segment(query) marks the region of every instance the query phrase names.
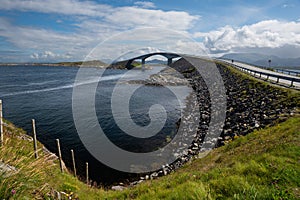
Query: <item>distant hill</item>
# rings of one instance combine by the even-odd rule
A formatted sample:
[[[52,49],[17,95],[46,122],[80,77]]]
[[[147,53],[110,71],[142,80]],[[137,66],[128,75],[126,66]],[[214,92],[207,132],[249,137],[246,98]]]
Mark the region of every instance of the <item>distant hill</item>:
[[[275,67],[288,68],[296,68],[300,69],[300,58],[284,58],[274,57],[272,58],[271,59],[271,66]],[[255,62],[254,63],[254,64],[259,65],[264,65],[266,66],[267,61],[263,60],[259,60]]]
[[[120,61],[112,63],[109,67],[109,68],[116,69],[126,69],[127,64],[128,60],[123,60],[125,61]],[[131,65],[132,69],[133,68],[137,66],[141,65],[141,63],[136,61],[133,61]]]
[[[107,64],[99,60],[93,60],[89,61],[85,61],[69,62],[64,62],[54,63],[59,65],[62,66],[88,66],[99,67],[103,67],[107,66]]]
[[[260,59],[268,60],[270,56],[261,54],[253,53],[229,53],[231,54],[226,54],[221,57],[222,58],[228,59],[232,59],[238,61],[253,63],[259,60]]]
[[[163,64],[163,65],[167,64],[167,61],[156,59],[152,59],[154,60],[152,60],[147,61],[146,59],[146,63],[149,64]]]
[[[272,55],[268,55],[255,53],[229,53],[231,54],[226,54],[221,57],[221,58],[228,59],[232,59],[234,60],[252,64],[260,66],[264,66],[264,67],[268,66],[268,60],[271,60],[271,67],[282,68],[296,68],[300,69],[300,57],[298,58],[281,58],[277,56]]]

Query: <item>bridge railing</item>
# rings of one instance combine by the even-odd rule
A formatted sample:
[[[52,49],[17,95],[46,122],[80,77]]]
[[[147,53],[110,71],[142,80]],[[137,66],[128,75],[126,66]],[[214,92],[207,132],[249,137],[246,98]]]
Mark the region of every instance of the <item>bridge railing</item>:
[[[262,75],[263,76],[267,77],[266,78],[265,80],[269,80],[270,77],[272,77],[276,79],[276,83],[278,84],[280,80],[280,79],[288,81],[290,81],[290,87],[294,87],[295,86],[294,83],[300,83],[300,78],[294,77],[289,77],[282,75],[272,74],[272,73],[257,71],[259,70],[250,69],[237,65],[233,63],[232,63],[222,60],[222,62],[224,62],[229,65],[238,69],[239,69],[244,72],[249,73],[249,74],[254,76],[255,77],[260,77],[258,78],[263,79]]]

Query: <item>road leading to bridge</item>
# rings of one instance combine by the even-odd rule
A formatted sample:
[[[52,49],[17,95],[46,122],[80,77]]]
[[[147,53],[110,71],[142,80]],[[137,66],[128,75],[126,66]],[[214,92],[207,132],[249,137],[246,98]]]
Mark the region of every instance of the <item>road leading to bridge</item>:
[[[261,79],[267,79],[270,81],[275,82],[281,85],[290,86],[291,84],[291,80],[285,80],[291,78],[298,80],[296,81],[298,82],[293,82],[293,87],[300,89],[300,77],[285,74],[281,73],[275,72],[257,67],[247,64],[235,61],[234,62],[233,64],[239,67],[250,70],[258,72],[259,73],[250,73],[254,76]],[[218,59],[218,61],[221,61],[231,65],[232,63],[231,61],[222,59]],[[279,79],[277,78],[278,76],[283,77],[285,77]],[[262,74],[260,76],[260,72],[265,74]],[[269,76],[267,75],[266,74],[269,74]]]

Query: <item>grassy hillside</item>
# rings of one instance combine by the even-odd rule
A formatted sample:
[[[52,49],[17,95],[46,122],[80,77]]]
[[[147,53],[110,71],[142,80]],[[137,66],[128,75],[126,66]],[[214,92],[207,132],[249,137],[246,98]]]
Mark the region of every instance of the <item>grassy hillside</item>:
[[[223,147],[214,150],[208,156],[201,159],[197,159],[171,175],[157,180],[147,182],[137,187],[118,195],[119,198],[129,198],[148,199],[152,198],[159,199],[163,198],[172,199],[222,199],[226,198],[239,199],[295,199],[300,198],[300,169],[299,165],[300,151],[300,118],[296,117],[276,126],[255,132],[244,137],[241,137]]]
[[[272,127],[256,131],[244,137],[240,137],[224,146],[214,150],[207,156],[201,159],[195,159],[177,171],[167,176],[144,182],[135,187],[119,191],[106,191],[102,189],[91,188],[76,179],[69,173],[61,174],[57,160],[50,159],[49,155],[40,152],[43,156],[35,161],[32,151],[32,142],[20,137],[25,133],[21,129],[17,129],[11,124],[5,127],[5,145],[1,148],[0,155],[2,162],[16,167],[18,171],[0,176],[0,199],[15,199],[38,198],[53,199],[55,191],[62,191],[80,199],[159,199],[163,198],[170,199],[221,199],[225,198],[242,199],[300,199],[300,193],[300,117],[296,116],[284,122]]]

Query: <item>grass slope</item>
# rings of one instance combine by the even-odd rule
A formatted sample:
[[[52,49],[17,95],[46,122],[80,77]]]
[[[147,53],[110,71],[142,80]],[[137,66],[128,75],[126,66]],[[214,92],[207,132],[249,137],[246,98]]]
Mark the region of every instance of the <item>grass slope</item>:
[[[207,156],[201,159],[195,160],[176,172],[168,176],[142,184],[135,188],[127,190],[114,196],[121,199],[126,198],[151,199],[222,199],[226,198],[239,199],[295,199],[300,198],[300,129],[300,117],[294,117],[285,122],[273,127],[255,132],[244,137],[240,137],[228,144],[220,148],[214,150]]]
[[[137,186],[123,191],[106,191],[102,189],[91,188],[76,179],[69,173],[61,174],[59,168],[57,161],[53,161],[40,151],[41,157],[37,160],[33,159],[32,146],[32,142],[24,140],[19,138],[24,132],[10,124],[6,129],[5,146],[1,147],[0,157],[4,162],[16,167],[19,171],[7,177],[0,175],[0,195],[1,199],[24,199],[39,198],[52,199],[53,194],[52,190],[63,191],[69,194],[74,193],[72,196],[81,199],[224,199],[228,198],[233,199],[300,199],[300,117],[296,116],[284,122],[272,127],[256,131],[244,137],[240,137],[224,146],[210,152],[206,157],[199,159],[195,159],[177,171],[167,176],[154,180],[145,181]],[[13,195],[12,190],[17,192]]]

